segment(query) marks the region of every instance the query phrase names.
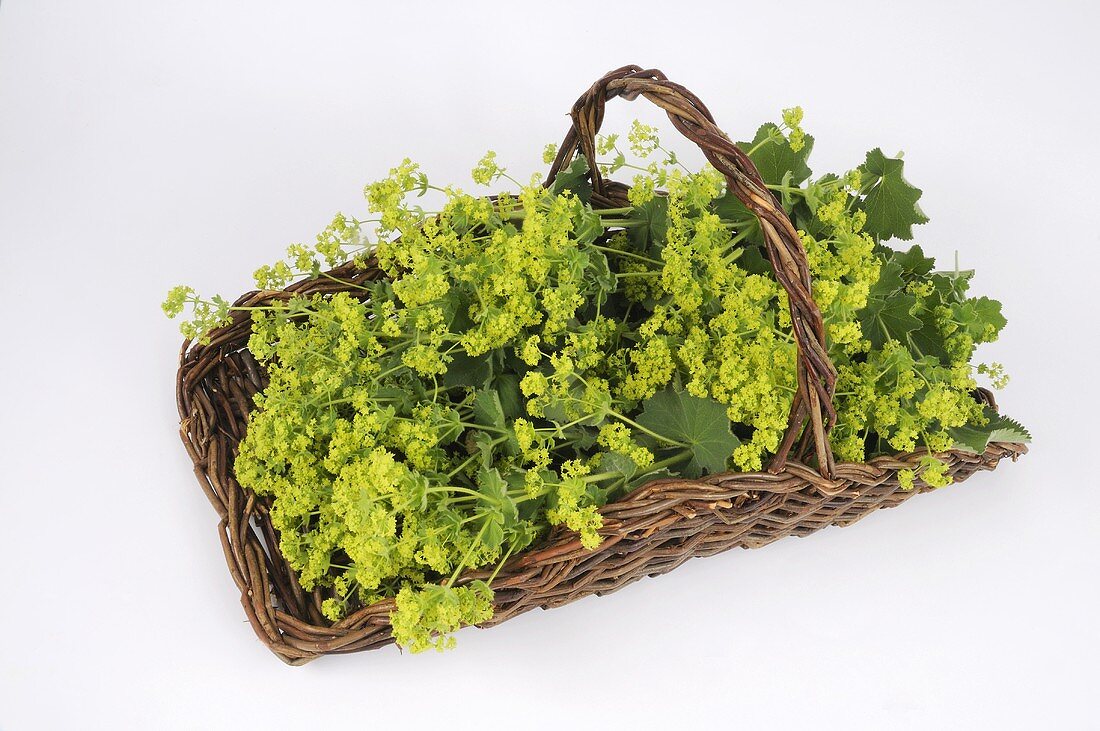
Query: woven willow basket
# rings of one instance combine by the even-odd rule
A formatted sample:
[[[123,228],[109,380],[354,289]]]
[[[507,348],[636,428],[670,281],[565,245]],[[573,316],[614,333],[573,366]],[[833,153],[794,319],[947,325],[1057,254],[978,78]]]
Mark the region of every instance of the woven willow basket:
[[[847,526],[879,508],[894,507],[923,490],[902,491],[897,479],[898,470],[915,467],[923,452],[877,457],[866,463],[834,463],[827,436],[835,415],[831,402],[836,374],[826,352],[822,317],[813,300],[806,255],[788,216],[767,190],[753,163],[715,124],[711,114],[696,96],[658,71],[628,65],[599,79],[571,108],[572,125],[547,178],[547,184],[579,152],[595,160],[595,141],[607,99],[644,97],[665,110],[676,129],[699,146],[710,163],[725,175],[730,190],[759,218],[775,276],[789,295],[794,333],[798,346],[798,386],[785,439],[766,472],[713,474],[697,480],[671,479],[653,481],[601,509],[604,541],[595,551],[584,550],[575,534],[559,526],[537,547],[511,559],[494,579],[495,613],[487,627],[537,607],[554,608],[586,596],[610,593],[642,577],[666,573],[692,557],[709,556],[735,547],[756,548],[789,535],[804,536],[830,525]],[[322,616],[323,589],[305,593],[277,548],[279,540],[269,518],[270,500],[240,487],[231,468],[256,394],[266,386],[265,374],[246,348],[251,324],[247,312],[234,311],[231,323],[213,332],[209,344],[183,343],[177,384],[180,432],[202,488],[220,516],[219,533],[228,565],[250,622],[260,639],[281,659],[296,666],[328,653],[346,653],[377,648],[392,643],[389,616],[394,607],[392,599],[364,607],[333,624]],[[356,268],[349,264],[329,272],[332,277],[303,280],[282,291],[250,292],[237,300],[237,306],[259,306],[297,294],[362,292],[353,286],[384,276],[376,267]],[[1023,444],[991,443],[981,455],[956,450],[941,454],[956,482],[1027,451]],[[594,207],[626,206],[626,185],[603,180],[598,170],[591,171]],[[458,583],[487,577],[487,572],[470,571]],[[989,393],[980,389],[974,396],[996,408]]]

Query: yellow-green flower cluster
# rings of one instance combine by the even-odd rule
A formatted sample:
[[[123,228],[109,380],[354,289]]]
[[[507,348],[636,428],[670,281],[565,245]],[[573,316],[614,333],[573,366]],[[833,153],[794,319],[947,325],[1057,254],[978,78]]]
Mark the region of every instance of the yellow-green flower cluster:
[[[795,152],[801,151],[805,145],[805,134],[801,126],[803,118],[803,111],[801,107],[796,106],[782,110],[782,117],[784,124],[788,131],[787,136],[791,150]]]
[[[629,427],[622,423],[609,423],[600,428],[598,439],[598,443],[609,451],[629,458],[636,467],[644,469],[653,464],[654,458],[652,452],[634,441],[634,436]]]
[[[391,617],[394,636],[399,644],[415,653],[432,648],[441,651],[455,647],[455,638],[449,634],[466,625],[475,625],[490,619],[493,613],[492,602],[493,595],[487,584],[481,581],[474,581],[469,586],[453,587],[430,586],[418,592],[406,585],[398,592],[395,601],[396,608]]]

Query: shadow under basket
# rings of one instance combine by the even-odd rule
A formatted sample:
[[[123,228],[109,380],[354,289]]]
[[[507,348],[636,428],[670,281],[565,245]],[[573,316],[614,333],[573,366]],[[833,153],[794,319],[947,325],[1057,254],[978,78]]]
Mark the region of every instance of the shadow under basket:
[[[487,627],[537,607],[555,608],[589,595],[607,594],[641,578],[666,573],[693,557],[710,556],[735,547],[756,548],[787,536],[805,536],[829,525],[846,526],[880,508],[893,507],[931,488],[901,489],[897,471],[916,467],[924,452],[877,457],[865,463],[835,463],[822,432],[822,406],[832,395],[820,313],[811,298],[804,251],[784,212],[767,192],[750,160],[719,130],[700,100],[659,72],[628,65],[601,78],[573,105],[572,123],[548,181],[579,151],[591,158],[606,99],[643,96],[666,110],[676,128],[701,147],[708,160],[726,176],[729,186],[761,220],[771,262],[782,262],[775,275],[789,295],[794,323],[808,323],[794,334],[799,347],[799,383],[786,447],[802,433],[802,455],[817,447],[817,469],[783,455],[767,472],[714,474],[696,480],[672,479],[653,481],[601,509],[603,543],[593,551],[584,549],[575,533],[557,526],[538,546],[506,562],[493,581],[494,615]],[[266,376],[246,347],[252,324],[247,312],[234,310],[231,323],[210,333],[209,344],[183,343],[177,382],[180,433],[203,489],[220,516],[219,533],[227,562],[251,625],[264,644],[286,663],[299,666],[322,655],[375,649],[393,642],[389,617],[395,606],[392,599],[365,606],[333,624],[320,613],[325,590],[304,591],[278,548],[279,539],[269,520],[270,500],[239,486],[232,468],[256,393],[266,386]],[[330,277],[304,280],[280,291],[252,292],[239,298],[235,305],[253,307],[299,295],[363,291],[355,286],[384,276],[376,267],[356,268],[349,264],[330,271]],[[939,454],[956,483],[1027,451],[1022,443],[990,443],[982,455],[957,450]],[[625,186],[601,179],[598,169],[591,174],[593,204],[625,205]],[[485,571],[469,571],[458,580],[460,584],[489,576]],[[974,397],[996,408],[990,393],[979,388]]]

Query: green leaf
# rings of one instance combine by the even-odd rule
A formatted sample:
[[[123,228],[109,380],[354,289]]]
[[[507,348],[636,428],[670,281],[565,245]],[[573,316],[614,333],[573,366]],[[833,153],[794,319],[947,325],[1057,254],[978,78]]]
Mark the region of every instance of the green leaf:
[[[890,262],[896,263],[903,273],[909,275],[925,275],[931,272],[935,264],[934,259],[926,256],[919,245],[914,245],[906,251],[891,251],[888,258]]]
[[[687,477],[697,477],[705,473],[718,473],[725,470],[728,459],[740,442],[732,433],[725,406],[710,398],[699,398],[669,388],[656,394],[642,404],[642,411],[637,418],[639,424],[649,430],[684,446],[692,457],[682,471]],[[658,443],[658,449],[670,446]]]
[[[477,451],[479,460],[482,470],[489,470],[494,461],[494,450],[493,437],[485,431],[475,430],[470,433],[467,438],[467,447],[471,454]]]
[[[984,411],[988,421],[986,425],[967,425],[960,427],[949,428],[947,431],[954,441],[954,448],[978,454],[983,454],[990,440],[992,429],[992,422],[996,415],[988,406]]]
[[[579,245],[589,245],[605,232],[601,217],[590,207],[585,202],[578,198],[574,203],[574,225],[573,234]]]
[[[944,337],[935,322],[934,316],[930,310],[924,310],[920,328],[909,333],[906,340],[901,341],[907,345],[917,358],[930,357],[937,359],[942,363],[946,363],[950,360],[944,344]]]
[[[504,414],[507,420],[511,421],[526,414],[524,402],[519,387],[519,376],[514,373],[503,373],[493,381],[492,388],[496,392]]]
[[[518,502],[512,501],[517,509],[517,515],[522,524],[527,521],[539,521],[541,512],[544,508],[546,495],[525,499]],[[523,493],[526,489],[525,478],[527,470],[514,468],[505,474],[505,479],[512,491],[516,493]],[[544,483],[552,482],[557,479],[557,475],[547,470],[537,470]]]
[[[577,248],[571,247],[562,252],[562,260],[561,265],[569,274],[571,280],[577,280],[581,279],[590,262],[590,255],[588,251]]]
[[[477,480],[479,490],[492,510],[492,514],[498,514],[504,528],[515,524],[519,519],[517,506],[508,492],[509,484],[500,474],[497,468],[483,470],[478,473]]]
[[[668,224],[667,212],[668,208],[668,198],[663,195],[656,195],[650,200],[639,206],[635,206],[628,216],[628,220],[638,222],[642,225],[632,225],[628,230],[628,235],[634,251],[641,252],[648,252],[654,247],[662,246],[666,239]]]
[[[513,431],[508,428],[505,412],[499,393],[492,389],[485,389],[478,392],[474,398],[473,409],[475,422],[480,425],[500,431],[506,431],[509,438],[502,444],[503,451],[511,456],[519,453],[519,446]]]
[[[637,473],[637,465],[630,457],[616,453],[604,453],[600,454],[599,472],[607,472],[616,473],[617,477],[613,479],[622,479],[629,481]]]
[[[440,379],[441,385],[450,387],[457,386],[486,387],[494,375],[490,354],[474,357],[469,356],[465,351],[460,349],[452,355],[452,360],[447,370]]]
[[[929,221],[917,203],[922,194],[921,190],[911,185],[903,176],[903,161],[899,158],[887,158],[878,147],[867,153],[866,159],[860,170],[862,174],[861,191],[865,196],[861,206],[868,216],[863,229],[881,241],[893,238],[908,240],[912,238],[912,226]]]
[[[741,255],[738,261],[738,266],[751,274],[755,274],[769,276],[774,276],[773,270],[770,262],[763,252],[763,244],[759,245],[748,245],[743,249],[745,253]]]
[[[807,163],[808,157],[813,148],[814,138],[805,134],[803,147],[797,152],[792,150],[789,143],[774,123],[766,123],[759,128],[752,142],[739,142],[738,146],[747,152],[767,184],[779,185],[783,182],[784,176],[790,173],[790,185],[797,185],[809,178],[812,172]]]
[[[409,471],[401,481],[402,486],[401,492],[406,498],[409,509],[424,512],[428,511],[428,493],[430,486],[428,478],[422,474]]]
[[[607,257],[603,252],[596,250],[591,250],[589,263],[586,269],[586,280],[591,281],[595,286],[595,299],[601,304],[607,300],[608,295],[615,292],[618,286],[618,279],[611,271]]]
[[[495,551],[499,549],[503,542],[504,538],[504,518],[499,510],[489,510],[484,516],[484,530],[481,534],[481,542],[489,549]]]
[[[550,192],[555,195],[559,195],[566,190],[570,190],[582,201],[586,203],[590,201],[592,190],[591,182],[588,178],[589,166],[583,154],[579,154],[566,169],[559,171],[550,187]]]
[[[905,344],[910,333],[919,330],[924,323],[910,313],[916,302],[916,296],[897,292],[891,296],[881,297],[869,297],[867,306],[859,313],[858,318],[864,335],[876,349],[881,349],[886,342],[892,339]]]
[[[995,442],[1022,443],[1029,443],[1032,439],[1030,432],[1022,425],[1018,422],[1006,416],[998,416],[996,420],[991,425],[990,441]]]
[[[935,272],[928,277],[935,289],[934,295],[938,300],[937,304],[947,304],[960,303],[966,300],[966,294],[970,286],[969,277],[955,276],[954,273],[949,274]]]
[[[484,389],[476,393],[473,405],[473,410],[477,424],[492,427],[498,429],[504,429],[506,424],[504,410],[498,393],[494,390]]]
[[[477,482],[480,493],[485,496],[488,502],[496,504],[501,502],[507,497],[508,485],[496,468],[480,470],[477,475]]]
[[[885,343],[891,339],[912,347],[912,337],[928,324],[912,313],[917,301],[916,296],[904,292],[905,282],[903,278],[904,268],[903,263],[919,268],[924,265],[917,260],[912,249],[906,254],[892,253],[882,265],[879,278],[872,286],[869,292],[867,305],[857,315],[864,335],[876,349],[882,348]],[[932,333],[938,340],[942,340],[932,322]],[[936,343],[936,353],[942,352],[942,343]],[[929,354],[922,349],[922,354]],[[920,247],[912,247],[918,251]]]
[[[569,434],[574,446],[577,450],[584,451],[591,449],[596,444],[598,437],[597,431],[583,426],[576,426],[571,428]]]
[[[947,430],[949,434],[954,441],[953,448],[977,454],[983,454],[989,441],[990,436],[989,432],[980,427],[965,426],[963,427],[955,427]]]
[[[837,189],[838,175],[828,173],[815,180],[808,183],[802,190],[802,195],[805,201],[807,213],[811,215],[832,196]]]
[[[438,437],[438,445],[454,444],[465,430],[461,423],[462,419],[458,411],[453,408],[448,408],[443,411],[442,416],[439,421],[434,424],[435,430]]]
[[[598,473],[611,473],[608,477],[588,483],[585,493],[594,505],[604,505],[626,492],[626,487],[638,471],[636,463],[629,457],[616,453],[601,453],[598,458]]]
[[[566,424],[572,421],[569,417],[569,409],[571,404],[571,400],[567,398],[561,398],[552,393],[547,396],[543,411],[546,419],[558,425]]]
[[[747,232],[742,244],[743,248],[752,245],[763,247],[764,243],[763,234],[757,218],[739,199],[727,189],[722,195],[714,200],[712,204],[712,211],[726,222],[739,222],[736,233]]]
[[[411,393],[409,389],[384,386],[374,389],[373,397],[388,402],[392,410],[390,416],[392,419],[392,413],[404,411],[412,408],[419,398],[419,394]]]
[[[988,422],[984,425],[968,425],[963,427],[951,428],[947,430],[955,442],[955,448],[982,455],[990,442],[1026,443],[1031,441],[1031,436],[1027,429],[1011,418],[999,415],[987,406],[984,412]]]
[[[452,332],[461,333],[474,326],[474,322],[470,317],[470,311],[471,301],[468,293],[458,288],[452,287],[444,296],[437,301],[438,306],[442,309],[445,321]]]
[[[712,206],[712,210],[723,219],[729,221],[743,221],[747,220],[755,222],[757,217],[731,192],[727,189],[724,193],[713,201]]]
[[[892,298],[904,289],[903,268],[898,262],[891,258],[881,265],[879,279],[869,288],[869,299],[884,300]]]
[[[544,408],[545,418],[558,425],[576,422],[576,408],[583,408],[583,415],[577,423],[588,426],[599,426],[607,419],[611,410],[612,400],[611,394],[606,391],[587,394],[590,400],[586,400],[586,389],[578,380],[572,377],[573,382],[569,389],[569,397],[559,398],[552,394],[547,397],[547,402]]]
[[[987,328],[991,326],[996,334],[1008,323],[1006,319],[1001,312],[1002,307],[1001,302],[984,297],[972,298],[952,306],[953,315],[956,320],[976,342],[984,342]]]

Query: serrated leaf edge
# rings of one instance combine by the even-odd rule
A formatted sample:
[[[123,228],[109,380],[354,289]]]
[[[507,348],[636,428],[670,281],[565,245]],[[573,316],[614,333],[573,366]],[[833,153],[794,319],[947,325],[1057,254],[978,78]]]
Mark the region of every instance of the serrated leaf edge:
[[[1033,439],[1028,429],[1012,418],[1005,416],[998,416],[997,426],[991,432],[989,442],[996,442],[1019,443],[1028,443]]]

